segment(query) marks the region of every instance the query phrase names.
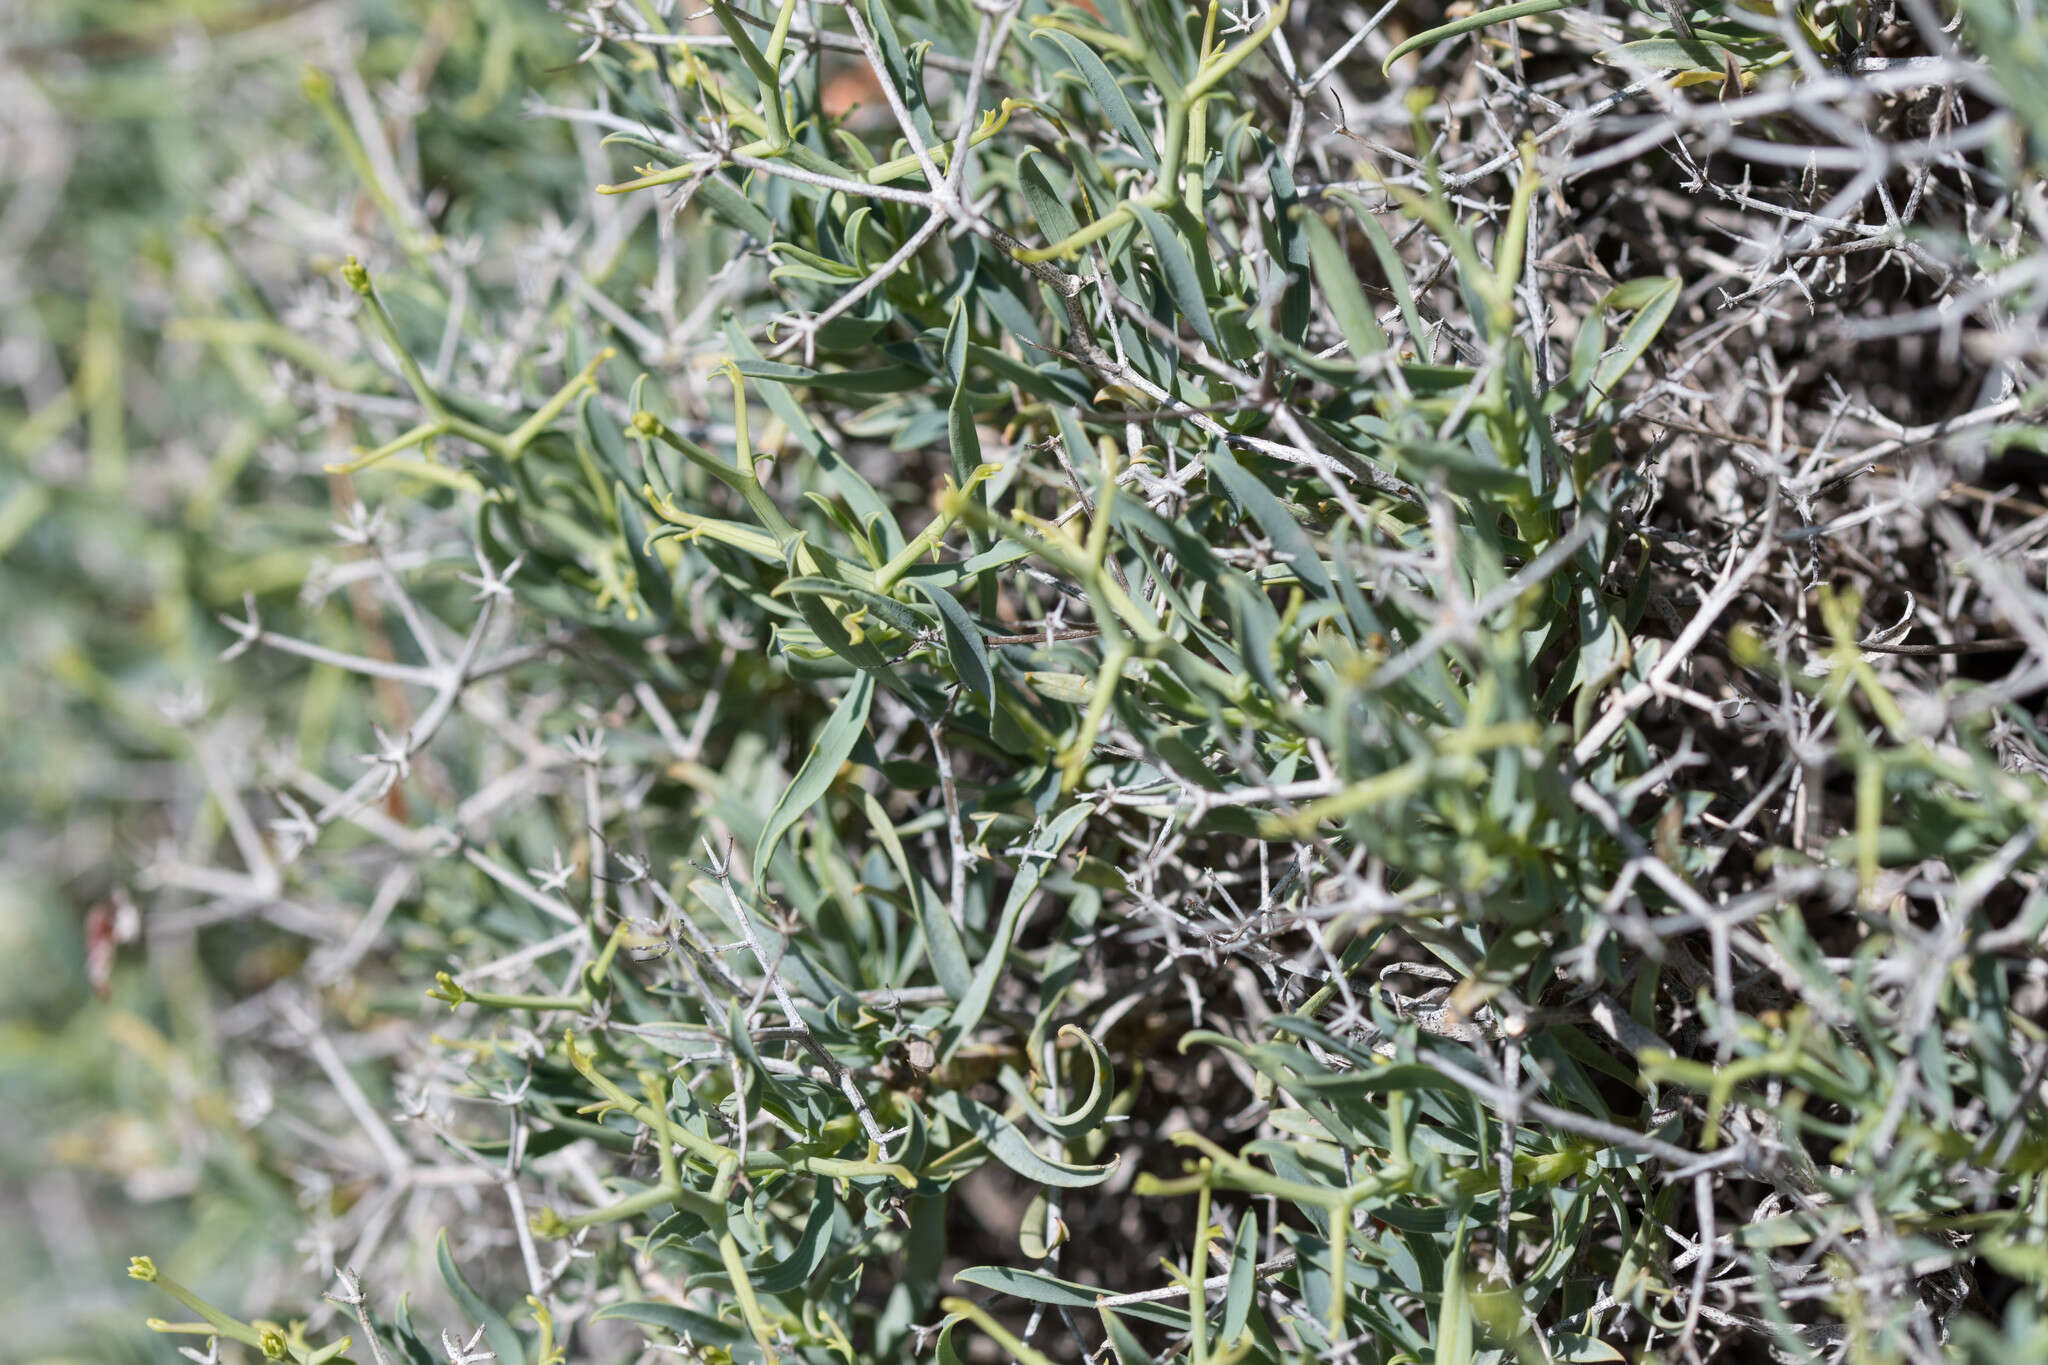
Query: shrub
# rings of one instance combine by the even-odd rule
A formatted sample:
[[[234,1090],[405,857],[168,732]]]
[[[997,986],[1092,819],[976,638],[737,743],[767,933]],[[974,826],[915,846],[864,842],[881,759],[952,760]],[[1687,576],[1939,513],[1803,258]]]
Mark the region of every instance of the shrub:
[[[225,621],[234,643],[365,675],[392,697],[345,777],[334,753],[279,766],[262,812],[218,785],[232,866],[162,865],[157,879],[317,942],[304,972],[265,1000],[301,1068],[278,1117],[328,1125],[297,1157],[343,1287],[306,1326],[232,1318],[137,1260],[215,1335],[282,1359],[434,1357],[404,1298],[433,1246],[449,1360],[596,1357],[645,1341],[705,1359],[1594,1360],[1767,1349],[1794,1360],[2011,1353],[2040,1333],[2041,837],[2039,508],[2004,487],[2032,466],[2039,157],[2031,17],[1979,0],[1953,39],[1928,8],[1509,5],[1400,39],[1274,7],[881,5],[755,11],[713,0],[707,17],[599,5],[573,18],[596,103],[562,111],[633,165],[579,209],[588,225],[512,288],[357,144],[384,225],[338,273],[365,348],[293,359],[350,379],[363,440],[330,463],[378,506],[341,526],[380,610],[318,640],[269,628],[259,600]],[[435,1041],[398,1028],[393,1104],[365,1090],[371,1041],[431,972]]]

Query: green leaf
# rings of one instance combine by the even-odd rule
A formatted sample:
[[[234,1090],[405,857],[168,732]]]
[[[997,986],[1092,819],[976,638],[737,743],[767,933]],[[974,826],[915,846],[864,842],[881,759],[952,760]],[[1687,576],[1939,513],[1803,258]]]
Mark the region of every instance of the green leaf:
[[[766,212],[720,174],[715,171],[703,176],[692,193],[693,199],[702,203],[713,214],[758,242],[767,243],[777,240],[776,226]]]
[[[1059,1031],[1060,1037],[1072,1036],[1081,1043],[1090,1061],[1091,1080],[1087,1097],[1069,1114],[1053,1115],[1042,1107],[1032,1093],[1032,1087],[1007,1069],[1001,1079],[1005,1089],[1023,1103],[1032,1122],[1048,1135],[1065,1140],[1078,1139],[1100,1127],[1107,1116],[1114,1096],[1111,1062],[1107,1050],[1087,1032],[1073,1025],[1063,1025]]]
[[[837,1211],[837,1202],[828,1182],[820,1180],[815,1188],[813,1208],[803,1232],[788,1257],[750,1277],[757,1294],[780,1295],[801,1289],[809,1284],[830,1248],[829,1234]]]
[[[744,1350],[753,1353],[752,1338],[745,1328],[679,1305],[644,1301],[613,1303],[591,1314],[591,1321],[622,1320],[669,1331],[688,1337],[699,1344],[734,1351]]]
[[[1299,523],[1275,495],[1228,452],[1219,448],[1204,455],[1208,473],[1253,519],[1272,544],[1277,559],[1291,566],[1302,582],[1325,597],[1334,594],[1334,586],[1323,563]]]
[[[895,21],[896,5],[870,0],[865,7],[885,70],[893,81],[914,124],[928,147],[938,144],[939,140],[929,112],[922,79],[923,65],[921,51],[907,51],[899,37]]]
[[[1569,8],[1580,0],[1520,0],[1520,2],[1482,11],[1412,36],[1393,47],[1383,62],[1383,71],[1390,70],[1393,63],[1409,53],[1426,48],[1481,28],[1521,18],[1534,16]]]
[[[1004,971],[1012,941],[1022,917],[1051,862],[1072,834],[1093,812],[1093,806],[1083,801],[1068,808],[1043,825],[1030,843],[1005,900],[991,944],[964,997],[958,1003],[948,1023],[949,1038],[945,1051],[948,1056],[979,1022]]]
[[[1630,42],[1600,54],[1602,60],[1618,66],[1688,72],[1707,72],[1718,78],[1724,76],[1727,63],[1734,62],[1739,72],[1742,64],[1728,49],[1717,44],[1673,37]]]
[[[1037,152],[1027,150],[1018,157],[1016,174],[1027,203],[1049,245],[1066,239],[1079,231],[1079,224],[1068,204],[1061,198],[1038,165]]]
[[[749,31],[739,20],[729,4],[721,0],[711,0],[711,10],[747,69],[765,88],[773,89],[777,85],[778,74],[754,41]]]
[[[314,1351],[305,1357],[306,1365],[324,1365],[342,1355],[351,1346],[351,1338],[342,1337]]]
[[[1156,1360],[1114,1311],[1107,1309],[1098,1309],[1100,1317],[1104,1324],[1106,1337],[1119,1365],[1157,1365]]]
[[[411,1365],[445,1365],[440,1356],[426,1345],[411,1320],[409,1296],[401,1295],[393,1320],[386,1334],[397,1344]]]
[[[1275,244],[1274,267],[1284,273],[1285,285],[1279,308],[1278,329],[1283,344],[1299,345],[1305,335],[1311,314],[1310,251],[1300,225],[1304,211],[1290,169],[1264,132],[1253,130],[1252,137],[1265,164],[1271,194]],[[1269,330],[1262,324],[1255,324],[1256,331]]]
[[[754,852],[753,865],[758,875],[764,873],[779,844],[790,828],[824,795],[864,731],[874,691],[874,675],[864,671],[859,673],[823,727],[800,769],[771,812]]]
[[[483,1302],[464,1278],[452,1259],[445,1228],[437,1238],[436,1257],[441,1275],[452,1297],[468,1322],[483,1328],[486,1340],[501,1365],[525,1365],[524,1342],[503,1315]]]
[[[1251,677],[1275,699],[1289,694],[1279,675],[1277,666],[1279,619],[1263,589],[1242,575],[1234,575],[1221,581],[1222,594],[1235,630],[1239,655]]]
[[[1039,30],[1032,34],[1032,39],[1052,42],[1062,48],[1082,76],[1096,100],[1117,130],[1138,154],[1148,168],[1158,168],[1158,156],[1150,138],[1114,76],[1096,53],[1071,35],[1055,30]]]
[[[1597,307],[1582,323],[1575,338],[1566,383],[1562,386],[1571,396],[1583,395],[1592,382],[1600,360],[1606,349],[1607,333],[1604,319]]]
[[[790,385],[864,396],[878,396],[922,388],[931,379],[927,372],[906,364],[897,364],[859,370],[821,371],[775,362],[740,359],[735,364],[744,377]]]
[[[959,1271],[955,1278],[960,1282],[1025,1300],[1051,1306],[1095,1309],[1099,1299],[1109,1296],[1105,1290],[1064,1280],[1042,1272],[1000,1266],[980,1266]],[[1182,1308],[1170,1307],[1163,1303],[1137,1303],[1120,1306],[1116,1311],[1124,1315],[1185,1331],[1189,1324],[1189,1314]]]
[[[1188,248],[1174,224],[1156,210],[1132,200],[1130,207],[1151,238],[1169,295],[1177,309],[1208,347],[1219,356],[1223,354],[1207,304],[1206,292]]]
[[[963,607],[944,589],[912,580],[909,584],[929,600],[939,611],[950,657],[956,674],[962,684],[983,697],[985,703],[992,712],[995,705],[995,686],[986,644],[981,629]]]
[[[948,443],[951,467],[956,485],[963,488],[968,487],[974,471],[981,463],[980,441],[975,422],[975,415],[963,374],[961,381],[954,386],[947,410]],[[976,489],[969,495],[978,499],[982,497],[981,490]]]
[[[923,883],[910,869],[897,830],[873,795],[863,791],[863,806],[871,825],[904,885],[925,938],[925,950],[939,984],[954,1002],[964,998],[970,988],[972,975],[960,937],[945,907],[934,897],[925,895]]]
[[[1046,1225],[1050,1215],[1051,1199],[1049,1189],[1041,1187],[1028,1203],[1019,1228],[1019,1247],[1024,1256],[1031,1260],[1044,1260],[1055,1248],[1055,1243],[1048,1237]]]
[[[1116,1171],[1118,1158],[1101,1165],[1074,1164],[1041,1155],[1016,1126],[992,1109],[956,1091],[946,1091],[932,1100],[932,1107],[959,1128],[979,1138],[992,1155],[1011,1170],[1038,1184],[1063,1188],[1083,1188],[1099,1184]]]
[[[1441,1304],[1436,1323],[1434,1365],[1471,1365],[1475,1357],[1475,1328],[1470,1293],[1466,1284],[1465,1247],[1465,1228],[1461,1225],[1446,1260]]]
[[[1351,207],[1393,292],[1411,343],[1417,349],[1419,357],[1426,360],[1428,355],[1422,353],[1430,333],[1417,308],[1406,265],[1373,211],[1356,195],[1343,191],[1333,191],[1334,196]]]
[[[881,524],[891,554],[902,547],[902,538],[889,506],[866,479],[833,450],[806,411],[782,383],[759,388],[763,400],[810,457],[817,462],[862,525]],[[743,374],[747,365],[766,364],[735,316],[727,319],[722,333]]]
[[[1093,693],[1093,684],[1091,679],[1083,675],[1053,671],[1027,671],[1025,676],[1032,689],[1047,699],[1073,705],[1086,705]]]
[[[1598,412],[1619,380],[1643,357],[1676,306],[1683,282],[1674,277],[1652,277],[1626,282],[1610,291],[1601,302],[1602,309],[1635,310],[1635,314],[1614,347],[1596,366],[1586,407],[1588,417]]]
[[[927,628],[930,623],[918,610],[900,600],[835,579],[816,576],[803,576],[784,580],[773,589],[772,596],[804,596],[856,603],[867,608],[874,617],[907,634],[913,634]]]
[[[1256,1213],[1247,1209],[1240,1221],[1234,1245],[1224,1300],[1224,1309],[1219,1336],[1220,1342],[1227,1345],[1236,1341],[1246,1328],[1256,1296],[1256,1275],[1258,1228]]]
[[[1347,252],[1328,225],[1316,213],[1303,211],[1299,218],[1307,233],[1316,280],[1353,355],[1361,358],[1385,351],[1388,340],[1360,284]]]

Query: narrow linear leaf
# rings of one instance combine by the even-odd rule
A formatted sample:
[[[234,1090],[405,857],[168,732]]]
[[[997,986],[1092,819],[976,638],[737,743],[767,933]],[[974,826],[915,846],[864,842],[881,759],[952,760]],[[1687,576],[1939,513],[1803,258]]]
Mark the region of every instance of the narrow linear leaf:
[[[753,1285],[757,1294],[780,1295],[800,1289],[810,1282],[830,1247],[828,1235],[837,1211],[837,1202],[826,1182],[820,1181],[814,1197],[813,1208],[804,1230],[788,1257],[753,1276]]]
[[[711,213],[756,241],[766,243],[776,240],[775,224],[768,214],[715,170],[704,176],[695,189],[693,197],[702,202]]]
[[[1224,1309],[1219,1336],[1220,1341],[1226,1344],[1234,1342],[1245,1331],[1255,1299],[1258,1231],[1257,1214],[1248,1209],[1242,1217],[1236,1234],[1224,1299]]]
[[[1615,349],[1604,356],[1596,366],[1586,407],[1589,415],[1598,411],[1620,379],[1640,361],[1676,307],[1682,282],[1674,277],[1651,277],[1620,284],[1601,301],[1604,309],[1637,310],[1618,340]]]
[[[972,973],[957,929],[938,899],[924,895],[921,882],[911,871],[896,829],[872,794],[863,792],[864,808],[871,825],[906,888],[925,938],[926,952],[941,988],[956,1002],[964,998],[971,987]]]
[[[1120,1161],[1117,1157],[1102,1165],[1073,1164],[1040,1154],[1017,1127],[994,1110],[958,1092],[949,1090],[932,1100],[933,1107],[953,1124],[980,1139],[991,1155],[1018,1174],[1039,1184],[1063,1188],[1083,1188],[1099,1184],[1113,1173]]]
[[[874,676],[866,671],[859,673],[820,732],[812,750],[770,814],[754,853],[753,866],[764,872],[786,832],[823,796],[864,730],[874,691]]]
[[[1253,519],[1273,545],[1277,558],[1292,566],[1299,579],[1323,596],[1334,595],[1334,583],[1303,529],[1281,501],[1227,451],[1215,448],[1205,455],[1208,472]]]
[[[982,697],[992,711],[995,704],[995,689],[991,666],[982,632],[965,609],[945,589],[912,580],[911,585],[930,601],[940,614],[948,649],[956,674],[962,683]]]
[[[1212,351],[1222,353],[1199,274],[1186,244],[1172,222],[1156,210],[1133,201],[1131,207],[1151,238],[1165,281],[1168,294],[1177,309]]]
[[[1073,36],[1056,30],[1040,30],[1032,35],[1034,39],[1053,42],[1063,50],[1082,76],[1093,96],[1117,130],[1138,154],[1148,168],[1156,168],[1158,164],[1157,152],[1117,80],[1097,54]]]
[[[1067,202],[1062,199],[1040,168],[1036,152],[1027,152],[1019,156],[1017,163],[1017,177],[1032,214],[1050,244],[1073,236],[1079,229],[1079,224]]]
[[[1579,0],[1521,0],[1517,3],[1480,11],[1410,37],[1395,46],[1383,62],[1383,71],[1390,69],[1394,62],[1412,52],[1430,47],[1472,31],[1508,21],[1553,12],[1570,7]]]
[[[1461,1225],[1445,1263],[1443,1295],[1437,1322],[1434,1356],[1435,1365],[1470,1365],[1475,1356],[1475,1327],[1465,1268],[1465,1230]]]
[[[959,1001],[949,1022],[949,1053],[978,1024],[1003,973],[1011,944],[1023,913],[1038,888],[1046,869],[1078,827],[1093,813],[1093,806],[1085,802],[1069,807],[1045,825],[1030,842],[1001,911],[992,942],[964,997]]]
[[[725,1322],[708,1314],[673,1304],[644,1301],[613,1303],[591,1314],[591,1321],[622,1320],[687,1336],[697,1343],[735,1352],[746,1351],[752,1358],[756,1353],[750,1337],[743,1327]]]
[[[1071,1036],[1082,1045],[1090,1061],[1091,1080],[1087,1097],[1068,1114],[1055,1115],[1043,1108],[1034,1096],[1031,1087],[1011,1071],[1006,1071],[1001,1079],[1005,1089],[1022,1102],[1033,1123],[1048,1135],[1065,1140],[1077,1139],[1100,1127],[1107,1116],[1114,1096],[1111,1062],[1107,1050],[1087,1032],[1073,1025],[1063,1025],[1059,1031],[1061,1037]]]
[[[402,1294],[386,1335],[397,1344],[410,1365],[442,1365],[436,1355],[421,1338],[411,1319],[409,1297]]]
[[[902,539],[888,505],[869,482],[833,449],[808,413],[782,383],[760,387],[758,391],[772,412],[811,458],[817,461],[862,525],[880,524],[891,553],[901,548]],[[728,318],[721,332],[743,372],[748,365],[767,364],[736,318]]]
[[[885,67],[894,81],[919,132],[929,145],[938,142],[937,132],[932,120],[922,81],[924,66],[921,47],[906,48],[896,28],[896,5],[869,0],[865,7]]]
[[[961,487],[967,487],[974,470],[981,464],[980,438],[976,429],[974,410],[964,378],[953,389],[947,411],[947,429],[951,467],[956,484]],[[980,490],[969,496],[980,497]]]
[[[1051,1197],[1048,1189],[1041,1187],[1028,1203],[1019,1228],[1019,1248],[1028,1260],[1043,1260],[1055,1250],[1062,1240],[1058,1225],[1049,1231],[1047,1226],[1051,1213]]]
[[[1119,1365],[1156,1365],[1156,1358],[1149,1352],[1115,1312],[1108,1309],[1099,1309],[1100,1317],[1104,1324],[1106,1337]]]
[[[1360,284],[1347,252],[1330,227],[1316,213],[1303,213],[1300,219],[1307,233],[1315,278],[1355,358],[1384,352],[1388,340]]]
[[[821,371],[776,362],[739,360],[736,367],[744,377],[791,385],[866,396],[878,396],[920,388],[930,381],[927,373],[906,363],[857,370]]]
[[[436,1257],[441,1275],[451,1295],[469,1322],[482,1327],[487,1341],[501,1365],[525,1365],[524,1342],[503,1315],[483,1302],[466,1280],[452,1258],[445,1228],[437,1238]]]
[[[1292,173],[1264,133],[1255,131],[1253,136],[1266,165],[1271,194],[1276,250],[1275,267],[1284,271],[1286,281],[1278,314],[1279,335],[1285,342],[1298,345],[1304,338],[1311,313],[1310,256],[1300,224],[1300,199]]]
[[[1379,222],[1376,214],[1358,196],[1337,190],[1334,196],[1351,207],[1393,292],[1412,345],[1421,353],[1429,332],[1416,304],[1407,269],[1391,239]]]
[[[859,604],[869,609],[873,616],[906,633],[915,633],[931,624],[919,611],[902,601],[834,579],[814,576],[785,579],[773,589],[772,596],[803,596],[832,599]]]
[[[1601,60],[1619,66],[1708,73],[1717,77],[1723,76],[1726,64],[1735,60],[1734,54],[1718,44],[1674,38],[1663,38],[1626,43],[1600,54]]]
[[[1106,1293],[1101,1289],[1061,1279],[1043,1272],[998,1266],[981,1266],[961,1270],[955,1277],[959,1282],[1025,1300],[1050,1306],[1094,1309]],[[1190,1323],[1186,1309],[1162,1303],[1142,1302],[1120,1306],[1116,1311],[1126,1316],[1185,1331]]]

